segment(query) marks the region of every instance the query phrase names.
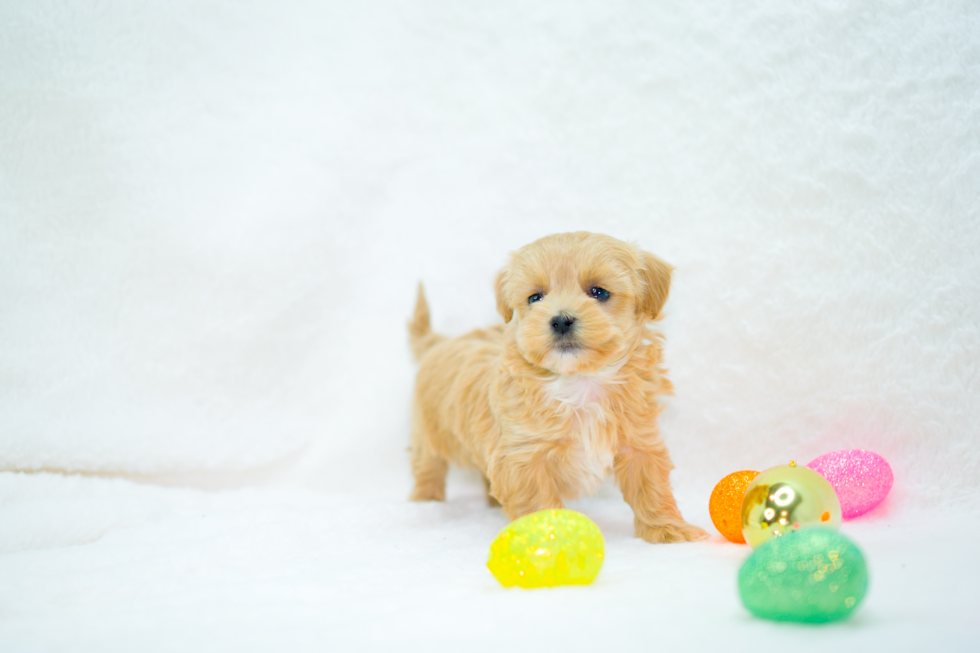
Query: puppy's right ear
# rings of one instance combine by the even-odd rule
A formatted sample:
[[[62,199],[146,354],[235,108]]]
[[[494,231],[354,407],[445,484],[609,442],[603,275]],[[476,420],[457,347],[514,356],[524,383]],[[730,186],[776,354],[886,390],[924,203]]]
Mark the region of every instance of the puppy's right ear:
[[[504,298],[504,287],[508,279],[507,268],[503,268],[497,275],[495,283],[495,289],[497,308],[498,311],[503,318],[505,323],[510,322],[513,316],[513,310],[506,302]]]

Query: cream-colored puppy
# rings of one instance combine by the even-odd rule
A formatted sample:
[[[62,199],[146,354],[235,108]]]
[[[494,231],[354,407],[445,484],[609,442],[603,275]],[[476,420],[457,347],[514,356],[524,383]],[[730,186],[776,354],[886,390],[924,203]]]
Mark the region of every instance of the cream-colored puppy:
[[[487,482],[488,496],[498,501],[512,520],[536,510],[562,507],[562,501],[593,491],[611,469],[634,512],[636,535],[650,542],[690,541],[706,538],[705,531],[682,520],[668,481],[672,463],[658,430],[659,397],[673,390],[663,371],[661,336],[647,328],[667,299],[672,268],[654,256],[608,236],[581,232],[548,236],[518,250],[496,279],[496,305],[506,324],[448,339],[431,332],[427,305],[420,287],[415,316],[409,325],[411,347],[420,364],[414,400],[412,442],[413,500],[443,500],[448,462],[480,469]]]

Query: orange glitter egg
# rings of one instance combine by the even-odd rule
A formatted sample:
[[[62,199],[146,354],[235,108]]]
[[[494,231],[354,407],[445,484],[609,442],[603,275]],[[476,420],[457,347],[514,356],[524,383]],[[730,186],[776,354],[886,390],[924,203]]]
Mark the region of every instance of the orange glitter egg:
[[[716,485],[711,494],[709,502],[709,512],[714,525],[725,538],[734,543],[746,543],[742,532],[741,515],[742,502],[747,488],[760,472],[744,470],[729,474]]]

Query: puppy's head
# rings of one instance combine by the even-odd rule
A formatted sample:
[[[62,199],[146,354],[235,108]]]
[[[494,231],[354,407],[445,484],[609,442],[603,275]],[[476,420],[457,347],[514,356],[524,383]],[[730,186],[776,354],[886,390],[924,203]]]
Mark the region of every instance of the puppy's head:
[[[624,359],[641,340],[645,324],[658,316],[668,294],[672,268],[652,255],[611,237],[583,232],[547,236],[524,247],[513,254],[510,264],[499,273],[496,284],[498,310],[506,322],[515,321],[517,347],[526,360],[559,374],[592,373]]]

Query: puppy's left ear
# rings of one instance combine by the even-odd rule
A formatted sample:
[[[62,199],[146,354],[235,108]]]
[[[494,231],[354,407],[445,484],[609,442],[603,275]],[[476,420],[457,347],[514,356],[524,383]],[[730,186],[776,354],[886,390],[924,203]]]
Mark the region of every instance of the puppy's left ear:
[[[669,292],[671,278],[673,267],[651,254],[640,251],[639,256],[641,264],[638,271],[642,286],[640,290],[638,305],[638,310],[652,319],[656,319],[667,300]]]
[[[497,309],[500,314],[506,323],[510,322],[513,316],[513,309],[509,306],[504,298],[504,287],[508,279],[507,268],[503,268],[498,274],[495,281],[495,289]]]

